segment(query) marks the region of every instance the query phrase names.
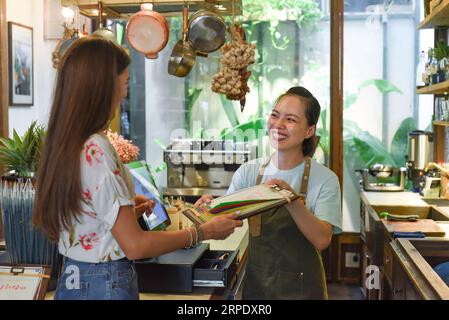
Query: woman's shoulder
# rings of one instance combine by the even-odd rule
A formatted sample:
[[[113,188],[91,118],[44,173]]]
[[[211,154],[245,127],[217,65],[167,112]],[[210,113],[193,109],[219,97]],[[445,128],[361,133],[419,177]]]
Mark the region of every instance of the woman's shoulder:
[[[94,133],[86,140],[85,145],[88,145],[94,143],[100,146],[105,147],[109,145],[110,145],[110,143],[108,139],[105,135],[98,133]]]
[[[114,148],[107,137],[108,136],[98,133],[93,133],[86,141],[84,147],[86,148],[93,145],[98,146],[105,153],[109,155],[114,153]]]
[[[259,158],[253,159],[248,161],[244,163],[240,166],[239,170],[249,172],[247,171],[251,171],[258,172],[261,166],[268,161],[269,157],[261,157]]]
[[[311,169],[313,173],[312,177],[316,177],[320,179],[320,180],[324,182],[329,181],[337,181],[338,183],[338,178],[336,174],[331,170],[327,167],[313,159],[312,160],[312,164]]]
[[[97,167],[95,168],[114,166],[117,161],[114,148],[113,147],[106,136],[98,133],[94,133],[86,141],[83,146],[82,153],[82,159],[85,159],[84,163],[89,167]]]

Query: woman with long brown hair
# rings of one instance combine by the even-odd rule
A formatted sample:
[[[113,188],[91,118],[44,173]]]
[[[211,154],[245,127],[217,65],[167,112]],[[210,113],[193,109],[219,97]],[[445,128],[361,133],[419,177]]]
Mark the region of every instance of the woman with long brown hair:
[[[131,260],[154,257],[180,248],[192,246],[205,239],[225,239],[243,222],[234,220],[235,214],[217,218],[201,226],[173,232],[145,232],[139,227],[136,216],[146,210],[151,210],[152,203],[147,199],[135,196],[132,183],[129,174],[103,132],[108,126],[122,98],[127,95],[130,58],[122,48],[105,39],[93,37],[86,37],[75,42],[64,56],[59,67],[46,139],[40,162],[37,179],[37,194],[33,220],[35,227],[43,229],[49,239],[59,243],[59,251],[64,257],[64,265],[54,299],[138,299],[136,272]]]

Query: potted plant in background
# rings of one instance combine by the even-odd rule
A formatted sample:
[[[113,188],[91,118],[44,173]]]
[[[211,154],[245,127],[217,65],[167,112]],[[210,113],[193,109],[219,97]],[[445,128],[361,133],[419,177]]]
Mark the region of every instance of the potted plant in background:
[[[442,41],[441,40],[433,51],[433,54],[438,63],[438,68],[439,82],[442,82],[446,80],[449,80],[449,46],[448,46]]]
[[[58,252],[57,244],[49,242],[43,232],[36,229],[31,225],[36,188],[36,182],[35,175],[46,132],[43,127],[33,122],[21,138],[14,129],[13,138],[0,138],[0,167],[6,170],[2,173],[0,189],[0,207],[3,220],[6,249],[12,264],[27,264],[48,265],[52,266],[52,277],[48,288],[54,288],[58,277],[62,261],[61,257]]]

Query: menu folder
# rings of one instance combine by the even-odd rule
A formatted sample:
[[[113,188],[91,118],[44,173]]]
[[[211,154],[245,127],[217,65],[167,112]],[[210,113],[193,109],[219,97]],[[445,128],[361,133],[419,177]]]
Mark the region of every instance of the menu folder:
[[[192,205],[187,204],[182,212],[189,220],[198,225],[202,224],[218,216],[235,212],[239,221],[250,217],[282,206],[299,198],[299,195],[289,190],[283,188],[278,185],[271,185],[261,184],[256,186],[240,190],[234,193],[222,196],[213,200],[209,203],[197,207]]]
[[[0,300],[44,300],[51,274],[52,267],[48,265],[37,265],[27,264],[15,265],[6,263],[4,264],[0,264]]]

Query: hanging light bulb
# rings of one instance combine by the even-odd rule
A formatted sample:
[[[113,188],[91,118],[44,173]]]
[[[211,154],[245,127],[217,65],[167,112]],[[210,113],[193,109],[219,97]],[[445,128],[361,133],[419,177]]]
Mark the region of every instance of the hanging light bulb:
[[[141,9],[144,10],[148,10],[153,11],[153,4],[151,3],[142,3],[141,5]]]
[[[62,14],[65,19],[69,20],[73,19],[75,15],[75,12],[72,8],[68,7],[62,7]]]

